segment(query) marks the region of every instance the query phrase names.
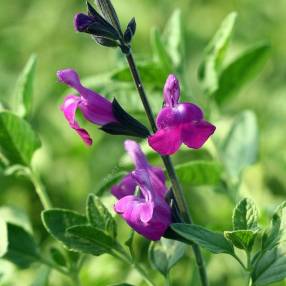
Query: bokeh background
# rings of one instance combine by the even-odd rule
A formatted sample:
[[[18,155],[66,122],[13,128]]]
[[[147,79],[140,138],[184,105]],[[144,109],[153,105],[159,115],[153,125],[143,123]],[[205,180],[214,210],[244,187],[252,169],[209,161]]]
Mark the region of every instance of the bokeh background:
[[[55,206],[83,211],[87,194],[97,190],[103,179],[117,172],[118,161],[124,152],[122,143],[124,138],[112,138],[99,132],[96,127],[89,127],[96,141],[92,148],[86,148],[74,132],[68,128],[59,109],[66,88],[58,83],[55,76],[57,70],[69,67],[75,68],[83,78],[109,72],[123,62],[118,52],[98,46],[86,35],[75,33],[73,27],[73,16],[76,12],[85,10],[84,0],[13,0],[15,1],[0,1],[0,99],[3,106],[10,104],[17,77],[31,54],[37,54],[38,59],[34,91],[34,103],[32,121],[33,126],[39,133],[44,147],[37,152],[34,163],[40,171],[42,178]],[[184,60],[188,70],[190,87],[197,97],[203,96],[197,82],[197,70],[202,57],[202,51],[226,15],[233,10],[239,13],[228,55],[230,59],[239,52],[255,43],[266,40],[271,43],[271,56],[260,75],[251,83],[244,87],[238,95],[230,100],[223,107],[224,114],[236,114],[245,109],[251,109],[257,114],[260,138],[259,161],[244,173],[244,188],[255,200],[261,210],[262,221],[267,221],[267,215],[275,205],[286,198],[286,138],[285,133],[286,115],[286,49],[285,0],[268,1],[264,0],[179,0],[175,1],[165,0],[123,1],[113,0],[123,25],[126,25],[132,16],[136,17],[138,27],[133,48],[138,58],[151,56],[150,31],[155,26],[161,31],[175,8],[182,9],[187,56]],[[0,204],[14,206],[24,210],[28,213],[39,241],[45,245],[48,239],[40,220],[41,206],[33,190],[33,186],[26,179],[0,175]],[[230,228],[233,205],[227,197],[210,189],[192,189],[190,204],[196,222],[221,230]],[[105,256],[88,261],[82,272],[83,285],[106,285],[122,280],[139,281],[137,275],[112,258]],[[223,255],[209,257],[205,252],[208,262],[208,270],[212,285],[245,285],[246,281],[236,262]],[[194,273],[194,265],[190,263],[192,256],[188,256],[172,270],[173,285],[198,285]],[[37,270],[37,266],[27,271],[18,271],[6,263],[1,262],[8,273],[2,285],[30,285]],[[53,274],[50,285],[69,285],[67,281],[58,274]],[[138,252],[145,260],[147,244],[138,237]],[[159,275],[155,274],[158,285],[163,285],[163,281]],[[106,195],[106,202],[112,204],[112,199]],[[187,156],[196,156],[195,151],[190,151]],[[127,228],[122,222],[122,236]]]

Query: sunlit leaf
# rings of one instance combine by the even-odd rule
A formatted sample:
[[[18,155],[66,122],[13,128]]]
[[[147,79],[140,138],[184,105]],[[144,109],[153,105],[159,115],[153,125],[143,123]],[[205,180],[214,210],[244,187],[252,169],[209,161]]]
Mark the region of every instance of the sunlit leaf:
[[[221,177],[222,169],[220,165],[216,162],[200,161],[192,161],[187,163],[176,165],[175,168],[177,175],[182,183],[190,186],[213,185],[215,185],[219,183]]]
[[[2,257],[6,252],[8,248],[8,236],[7,225],[5,221],[0,217],[0,257]]]
[[[13,106],[13,111],[18,115],[22,117],[29,115],[31,111],[32,107],[33,85],[35,72],[36,62],[37,58],[36,55],[32,55],[29,59],[20,76],[16,85],[16,90],[15,90]]]
[[[260,44],[250,48],[243,53],[239,56],[222,71],[219,77],[219,86],[214,95],[217,102],[221,104],[225,101],[230,98],[246,83],[254,78],[262,69],[270,55],[270,48],[269,44]]]
[[[243,198],[237,205],[234,210],[233,215],[233,229],[236,230],[256,230],[257,228],[258,212],[257,208],[255,204],[252,200],[248,198]]]
[[[236,230],[234,231],[226,231],[224,232],[224,236],[230,241],[231,241],[234,246],[240,249],[243,249],[247,251],[251,251],[252,248],[257,234],[257,231],[249,230]]]

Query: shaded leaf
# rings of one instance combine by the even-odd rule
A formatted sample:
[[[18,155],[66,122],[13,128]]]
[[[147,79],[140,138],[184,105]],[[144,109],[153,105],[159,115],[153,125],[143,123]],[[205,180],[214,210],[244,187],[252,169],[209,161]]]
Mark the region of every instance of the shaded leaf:
[[[217,102],[221,104],[225,101],[230,98],[246,83],[254,78],[261,70],[269,57],[270,53],[270,48],[269,44],[260,44],[250,48],[242,54],[226,67],[221,73],[219,77],[219,87],[214,95]]]
[[[67,263],[65,255],[57,248],[53,247],[50,250],[50,254],[54,262],[60,266],[67,266]]]
[[[237,205],[234,210],[233,215],[233,229],[236,230],[256,230],[257,228],[258,212],[258,210],[255,204],[252,200],[248,198],[243,198]]]
[[[69,235],[67,233],[67,229],[74,226],[80,225],[84,225],[88,223],[86,217],[76,212],[68,210],[60,209],[53,209],[47,210],[42,212],[42,221],[45,227],[50,234],[57,240],[61,242],[68,248],[72,250],[78,246],[78,241]]]
[[[16,88],[14,96],[13,109],[17,115],[21,116],[19,117],[24,117],[30,114],[32,107],[33,85],[35,73],[36,63],[37,59],[36,55],[31,55],[22,72],[16,84]]]
[[[197,225],[191,224],[171,224],[171,228],[180,235],[191,242],[194,242],[210,251],[214,253],[226,253],[232,255],[235,253],[233,247],[224,236],[223,234],[216,232],[211,231],[203,227]]]
[[[261,286],[270,284],[281,280],[286,278],[286,256],[285,245],[282,247],[278,247],[268,251],[266,251],[256,264],[252,273],[253,285],[257,286]]]
[[[7,251],[3,257],[5,259],[15,264],[20,268],[28,268],[32,263],[40,261],[40,256],[37,244],[35,242],[32,236],[22,228],[20,226],[8,223],[7,225],[8,235],[8,247]]]
[[[170,240],[162,238],[159,242],[153,242],[150,244],[149,253],[149,259],[151,262],[154,268],[161,272],[164,276],[167,276],[172,267],[182,258],[186,250],[186,246],[184,243],[172,240]]]
[[[40,141],[38,137],[27,122],[12,113],[5,111],[0,112],[0,150],[8,160],[9,160],[11,164],[18,164],[29,165],[32,158],[33,154],[40,146]]]
[[[256,117],[254,113],[250,111],[245,111],[236,117],[224,142],[221,148],[223,155],[223,160],[228,173],[235,179],[237,180],[244,168],[256,162],[258,150],[258,129],[257,124]]]

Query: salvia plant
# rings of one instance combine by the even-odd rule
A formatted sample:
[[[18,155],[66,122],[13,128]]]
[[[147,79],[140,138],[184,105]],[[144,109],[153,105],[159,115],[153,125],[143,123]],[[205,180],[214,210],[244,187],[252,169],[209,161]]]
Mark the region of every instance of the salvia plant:
[[[31,56],[19,79],[15,92],[13,108],[2,109],[0,113],[0,132],[1,170],[8,176],[15,175],[24,176],[32,182],[44,209],[41,215],[42,222],[48,234],[52,237],[49,247],[43,247],[33,233],[27,216],[2,206],[0,213],[0,254],[2,259],[10,261],[22,270],[34,264],[41,266],[33,285],[48,285],[51,271],[56,271],[68,277],[74,285],[81,285],[80,273],[90,256],[110,255],[138,273],[142,279],[135,285],[174,285],[170,273],[173,266],[189,255],[194,258],[186,270],[195,269],[197,278],[192,285],[210,286],[207,270],[210,254],[227,254],[241,267],[241,274],[245,279],[245,285],[262,286],[282,280],[286,277],[286,258],[284,232],[286,221],[285,210],[286,203],[282,202],[273,213],[271,224],[265,228],[265,223],[259,221],[260,213],[253,199],[241,197],[240,191],[243,170],[256,161],[258,138],[255,114],[251,111],[244,111],[236,116],[229,127],[219,127],[220,105],[234,95],[242,85],[254,77],[266,61],[269,54],[269,44],[257,43],[226,65],[225,58],[236,16],[234,12],[227,16],[202,54],[202,61],[197,75],[204,94],[204,102],[190,94],[184,57],[186,52],[181,36],[183,32],[180,11],[174,11],[163,34],[156,29],[152,31],[152,45],[154,53],[152,60],[136,63],[132,50],[132,42],[137,30],[135,18],[131,18],[126,28],[122,27],[117,14],[110,0],[96,0],[96,6],[87,2],[87,12],[74,15],[74,27],[77,32],[90,34],[93,40],[102,47],[117,49],[126,61],[126,65],[109,74],[108,79],[100,81],[91,88],[81,81],[79,74],[70,67],[58,71],[57,80],[70,88],[60,107],[67,124],[78,134],[84,145],[93,145],[93,135],[88,131],[91,124],[97,125],[101,131],[111,136],[125,136],[124,148],[127,154],[121,161],[130,162],[103,181],[99,189],[87,197],[85,214],[68,209],[54,208],[37,171],[31,163],[32,156],[41,145],[39,137],[30,124],[33,79],[35,74],[36,56]],[[193,207],[190,186],[216,186],[217,190],[227,196],[234,207],[233,214],[229,219],[230,228],[218,231],[195,223],[191,215]],[[204,159],[175,164],[170,156],[179,152],[184,155],[187,149],[199,149],[204,146],[209,155]],[[136,245],[138,237],[146,240],[144,251],[148,249],[148,261],[139,254]],[[103,193],[113,195],[114,207],[103,204]],[[128,226],[130,234],[125,237],[121,231],[123,222]],[[107,86],[114,86],[116,91],[103,93]],[[122,92],[128,94],[127,101],[116,95]],[[162,164],[151,164],[155,157],[162,159]],[[115,285],[130,285],[113,278]],[[154,269],[163,275],[154,279]],[[202,214],[206,211],[203,205],[200,210]],[[150,89],[152,96],[146,94]],[[157,97],[159,90],[163,95]]]

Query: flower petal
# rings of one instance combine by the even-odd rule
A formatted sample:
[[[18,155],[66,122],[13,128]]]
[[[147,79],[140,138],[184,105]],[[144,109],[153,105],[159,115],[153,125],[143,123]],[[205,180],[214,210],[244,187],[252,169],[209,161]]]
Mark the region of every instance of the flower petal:
[[[159,130],[153,135],[148,137],[148,142],[149,144],[154,150],[162,155],[170,155],[175,153],[179,148],[182,143],[180,125],[179,127],[175,127],[167,128]]]
[[[149,166],[148,162],[144,154],[141,149],[140,145],[136,142],[132,140],[126,140],[124,143],[125,148],[135,165],[138,169],[144,168],[148,168]]]
[[[65,69],[57,72],[57,76],[60,81],[77,90],[81,97],[85,98],[84,99],[79,106],[84,115],[86,119],[95,124],[104,125],[113,122],[117,122],[117,120],[114,116],[112,110],[112,103],[99,94],[96,93],[89,89],[82,86],[79,76],[74,69]]]
[[[200,122],[188,124],[183,125],[182,130],[182,139],[184,144],[191,148],[198,149],[202,147],[203,145],[207,140],[214,132],[216,128],[215,126],[206,121],[200,121]]]
[[[118,199],[120,199],[126,196],[130,195],[134,195],[137,183],[136,182],[132,176],[131,174],[127,174],[118,185],[114,185],[111,190],[112,194]]]
[[[77,109],[81,101],[80,97],[74,96],[75,95],[70,95],[65,98],[63,105],[62,104],[61,109],[63,112],[65,117],[69,123],[71,127],[72,128],[79,134],[82,139],[87,145],[91,145],[92,144],[92,140],[86,130],[81,128],[75,118],[76,112]]]
[[[173,107],[178,103],[180,96],[180,87],[179,82],[175,75],[171,74],[170,74],[167,79],[164,88],[164,98],[165,106],[172,107]]]

